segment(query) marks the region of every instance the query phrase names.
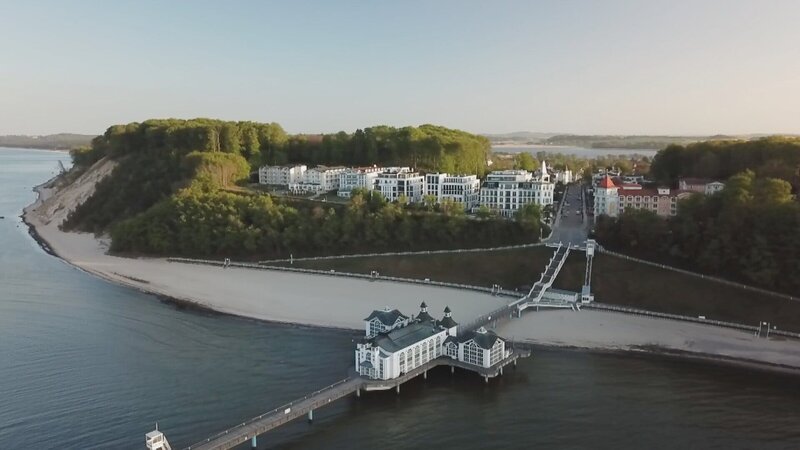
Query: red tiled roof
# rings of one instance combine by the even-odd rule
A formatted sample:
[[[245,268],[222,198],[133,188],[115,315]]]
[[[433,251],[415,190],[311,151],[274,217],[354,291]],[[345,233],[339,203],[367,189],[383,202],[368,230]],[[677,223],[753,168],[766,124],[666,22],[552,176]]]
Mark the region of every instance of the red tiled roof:
[[[618,191],[619,196],[656,196],[660,197],[664,196],[673,197],[677,197],[682,194],[693,193],[690,191],[674,189],[670,189],[669,194],[659,194],[657,189],[625,189],[623,188]]]
[[[601,181],[599,185],[599,187],[604,188],[612,188],[616,187],[610,176],[606,175]]]

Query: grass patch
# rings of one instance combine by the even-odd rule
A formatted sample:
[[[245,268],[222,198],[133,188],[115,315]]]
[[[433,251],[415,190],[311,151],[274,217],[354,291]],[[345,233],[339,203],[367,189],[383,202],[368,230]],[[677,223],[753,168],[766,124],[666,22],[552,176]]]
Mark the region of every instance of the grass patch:
[[[666,270],[637,263],[608,255],[598,254],[594,261],[592,285],[596,300],[603,303],[640,308],[655,311],[692,316],[703,315],[707,318],[755,325],[760,321],[768,321],[781,329],[800,332],[800,303],[777,298]],[[550,247],[529,248],[497,251],[404,256],[360,257],[313,261],[295,261],[293,267],[369,274],[373,269],[384,275],[460,283],[487,287],[498,284],[507,289],[518,289],[523,293],[537,280],[553,252]],[[585,254],[572,251],[554,284],[556,288],[580,291],[585,273]]]

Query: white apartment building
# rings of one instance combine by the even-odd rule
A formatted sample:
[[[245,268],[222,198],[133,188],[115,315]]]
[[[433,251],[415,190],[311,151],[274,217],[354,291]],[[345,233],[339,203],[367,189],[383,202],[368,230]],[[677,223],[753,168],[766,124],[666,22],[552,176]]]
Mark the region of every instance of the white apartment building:
[[[259,169],[259,183],[267,185],[279,185],[289,187],[289,185],[301,182],[307,169],[307,165],[282,165],[280,166],[264,166]]]
[[[489,174],[480,189],[480,205],[485,206],[505,217],[512,217],[523,205],[534,204],[544,206],[553,204],[554,183],[533,177],[532,173],[522,170],[507,170],[503,171],[496,171]],[[547,173],[545,163],[542,164],[543,172]]]
[[[370,190],[374,190],[376,186],[378,174],[384,169],[376,166],[371,167],[351,168],[345,170],[339,174],[339,185],[337,195],[344,198],[349,198],[353,189],[360,188]]]
[[[478,205],[480,187],[480,183],[476,175],[450,175],[446,173],[431,173],[425,175],[424,196],[435,196],[437,204],[446,199],[463,204],[465,209],[469,210]]]
[[[314,168],[306,170],[302,178],[297,182],[289,185],[289,190],[294,193],[323,193],[338,190],[340,183],[340,175],[347,169],[344,167],[336,167],[318,166]]]
[[[378,174],[376,181],[376,188],[388,201],[392,202],[397,201],[400,196],[405,196],[410,203],[421,202],[424,188],[424,177],[417,172],[413,171],[407,167],[395,167],[393,168],[387,168]]]

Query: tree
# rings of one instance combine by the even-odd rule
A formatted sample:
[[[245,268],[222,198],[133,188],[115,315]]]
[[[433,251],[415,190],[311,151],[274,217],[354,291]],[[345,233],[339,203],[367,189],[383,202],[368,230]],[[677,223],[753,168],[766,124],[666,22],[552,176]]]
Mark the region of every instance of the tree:
[[[538,161],[534,159],[530,153],[524,152],[519,152],[514,157],[514,168],[523,170],[532,171],[538,169],[539,165]]]
[[[772,178],[763,178],[755,181],[753,188],[753,198],[756,203],[761,204],[779,204],[788,203],[793,200],[791,184],[783,180]]]

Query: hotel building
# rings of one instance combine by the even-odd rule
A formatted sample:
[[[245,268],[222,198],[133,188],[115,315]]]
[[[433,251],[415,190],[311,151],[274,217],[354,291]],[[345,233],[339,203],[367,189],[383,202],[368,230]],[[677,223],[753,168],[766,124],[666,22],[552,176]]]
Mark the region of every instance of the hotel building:
[[[446,173],[430,173],[425,175],[424,195],[435,197],[437,203],[441,203],[443,200],[447,199],[464,205],[465,209],[469,210],[478,205],[479,195],[480,183],[476,175],[450,175]]]
[[[550,182],[550,178],[544,161],[540,177],[535,177],[529,172],[522,170],[512,170],[496,171],[489,174],[480,189],[479,204],[483,205],[505,217],[512,217],[523,205],[534,204],[545,206],[553,204],[554,184]]]
[[[599,181],[594,191],[594,208],[595,222],[600,215],[606,215],[612,217],[617,217],[627,209],[643,209],[651,211],[662,217],[677,215],[678,201],[693,194],[693,192],[667,188],[647,189],[637,184],[615,183],[610,176],[606,176]]]
[[[307,169],[307,165],[282,165],[280,166],[264,166],[259,169],[259,183],[267,185],[279,185],[288,187],[293,184],[301,182]]]
[[[374,190],[376,186],[378,174],[384,169],[376,166],[371,167],[353,168],[347,169],[339,174],[339,186],[337,194],[340,197],[349,198],[353,190],[358,188],[370,190]]]
[[[390,202],[397,201],[402,195],[407,198],[409,203],[421,202],[424,188],[424,177],[417,172],[412,170],[407,167],[394,167],[392,168],[387,168],[378,174],[376,181],[376,189]]]

